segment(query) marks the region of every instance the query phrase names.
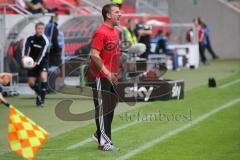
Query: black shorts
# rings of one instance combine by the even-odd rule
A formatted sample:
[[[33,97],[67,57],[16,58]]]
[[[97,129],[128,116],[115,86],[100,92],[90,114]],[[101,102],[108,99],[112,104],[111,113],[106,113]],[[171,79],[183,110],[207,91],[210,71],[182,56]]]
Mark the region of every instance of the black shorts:
[[[38,65],[32,69],[29,69],[28,72],[28,77],[40,77],[40,73],[43,72],[48,72],[48,64],[44,61],[43,61],[39,64],[41,65]]]
[[[0,86],[0,93],[2,93],[3,89],[1,85]]]

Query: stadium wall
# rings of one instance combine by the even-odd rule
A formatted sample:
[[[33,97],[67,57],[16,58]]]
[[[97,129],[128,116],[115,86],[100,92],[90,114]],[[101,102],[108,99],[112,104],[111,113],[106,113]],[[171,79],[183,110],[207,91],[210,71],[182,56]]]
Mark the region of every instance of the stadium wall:
[[[218,55],[222,58],[240,58],[240,13],[227,6],[223,3],[218,0],[168,0],[169,4],[169,13],[170,21],[176,23],[180,22],[182,23],[191,22],[194,17],[198,16],[205,17],[210,29],[211,33],[212,46]],[[198,3],[194,4],[194,1]]]

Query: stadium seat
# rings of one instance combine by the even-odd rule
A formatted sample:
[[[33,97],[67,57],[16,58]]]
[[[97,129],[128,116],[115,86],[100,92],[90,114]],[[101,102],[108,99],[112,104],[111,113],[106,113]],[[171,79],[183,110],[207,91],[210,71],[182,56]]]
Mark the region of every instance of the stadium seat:
[[[5,3],[11,4],[15,4],[15,0],[0,0],[0,4]]]
[[[128,5],[122,7],[123,14],[124,13],[136,13],[135,8],[131,6],[126,6]]]
[[[88,44],[86,43],[88,42],[68,42],[70,43],[66,43],[65,46],[65,51],[64,49],[65,55],[71,55],[75,54],[76,51],[82,47]]]
[[[15,4],[15,0],[0,0],[0,4],[7,4],[12,5],[10,4]],[[17,12],[16,12],[12,9],[8,7],[6,9],[6,13],[9,14],[17,14]],[[4,7],[2,6],[0,6],[0,14],[4,14]]]
[[[46,0],[45,3],[47,8],[51,9],[53,8],[57,8],[58,10],[57,9],[56,13],[65,15],[70,13],[70,9],[69,6],[66,5],[61,2],[62,1],[56,0]]]

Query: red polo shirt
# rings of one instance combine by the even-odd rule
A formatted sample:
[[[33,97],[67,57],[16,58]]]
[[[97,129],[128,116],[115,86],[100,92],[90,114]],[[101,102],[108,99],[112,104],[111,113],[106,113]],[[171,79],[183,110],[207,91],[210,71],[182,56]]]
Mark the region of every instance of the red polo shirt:
[[[204,32],[202,27],[200,25],[197,29],[198,33],[198,42],[202,42],[201,41],[204,35],[203,32]]]
[[[118,74],[119,67],[118,63],[119,55],[119,32],[116,28],[112,28],[109,26],[103,23],[102,25],[98,27],[93,36],[93,38],[91,46],[94,49],[98,50],[100,53],[100,58],[102,59],[103,63],[108,70],[112,73],[114,73]],[[91,58],[90,63],[90,71],[93,77],[98,78],[108,77],[97,67],[97,66],[93,60]]]

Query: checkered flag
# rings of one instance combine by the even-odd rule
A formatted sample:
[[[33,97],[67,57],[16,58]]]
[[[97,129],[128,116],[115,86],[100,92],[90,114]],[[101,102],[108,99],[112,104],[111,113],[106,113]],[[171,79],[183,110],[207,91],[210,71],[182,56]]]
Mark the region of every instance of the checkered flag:
[[[10,104],[9,111],[9,122],[8,135],[8,139],[9,145],[12,151],[16,151],[19,155],[28,160],[29,160],[33,159],[40,148],[41,146],[47,138],[48,137],[48,133],[42,128],[19,111],[11,105]]]

